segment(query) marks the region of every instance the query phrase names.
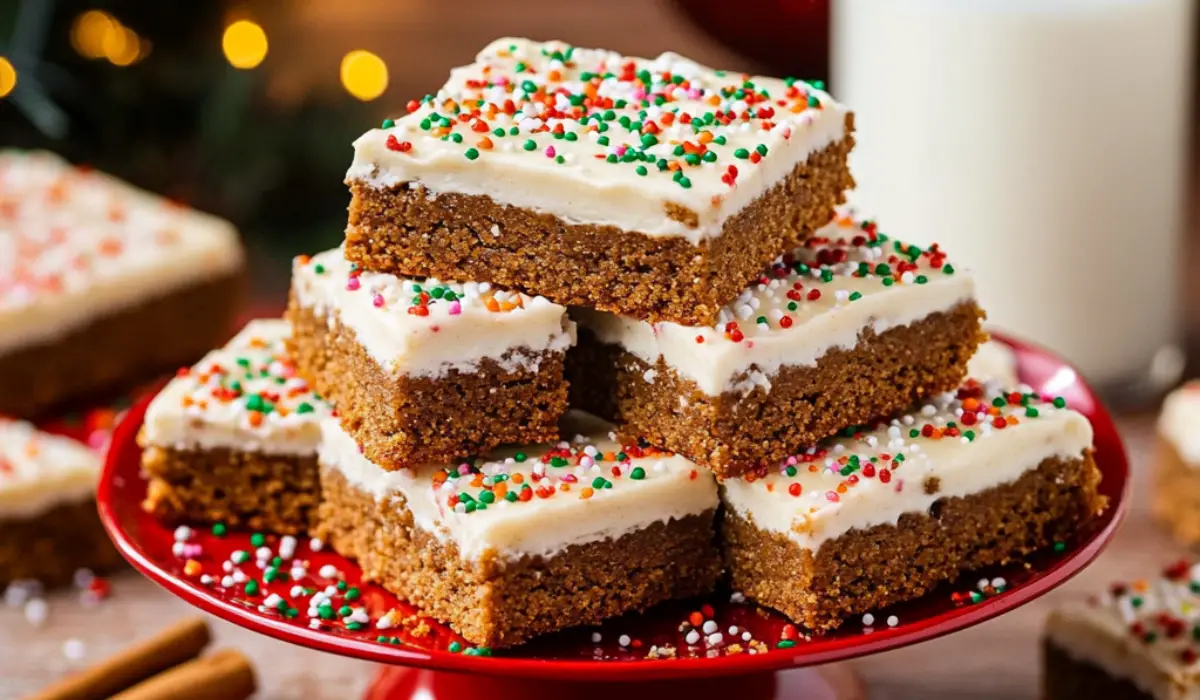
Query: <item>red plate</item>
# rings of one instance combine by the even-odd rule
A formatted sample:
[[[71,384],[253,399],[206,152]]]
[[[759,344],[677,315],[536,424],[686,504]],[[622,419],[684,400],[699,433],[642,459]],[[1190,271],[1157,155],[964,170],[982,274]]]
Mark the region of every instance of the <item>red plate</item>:
[[[1060,547],[1031,558],[1028,563],[976,572],[921,599],[875,613],[875,630],[864,630],[860,620],[851,621],[837,632],[779,648],[778,643],[790,635],[786,619],[744,603],[733,603],[727,590],[699,600],[661,605],[647,613],[613,620],[598,628],[572,630],[546,637],[515,649],[499,651],[489,657],[451,652],[450,645],[463,643],[450,629],[428,620],[429,633],[416,637],[409,626],[405,631],[366,629],[353,631],[337,621],[322,629],[311,629],[305,612],[290,620],[274,611],[259,612],[265,594],[285,591],[297,582],[267,586],[252,596],[237,588],[201,584],[198,575],[184,574],[185,560],[172,554],[173,532],[139,510],[146,486],[139,472],[139,449],[135,441],[149,398],[140,401],[117,428],[98,492],[98,503],[104,524],[123,555],[144,574],[194,606],[233,623],[275,638],[328,652],[390,664],[429,669],[566,681],[678,679],[770,672],[847,659],[924,641],[983,622],[1036,598],[1068,580],[1090,563],[1110,540],[1127,507],[1128,460],[1111,418],[1088,386],[1071,367],[1044,350],[1024,343],[1005,340],[1016,352],[1020,379],[1040,392],[1064,396],[1070,405],[1088,416],[1095,428],[1096,460],[1103,474],[1101,490],[1111,504],[1095,529]],[[733,625],[767,646],[758,653],[729,653],[728,641],[711,657],[704,644],[688,646],[678,627],[702,606],[723,632]],[[245,532],[216,537],[206,527],[193,541],[203,552],[193,556],[211,574],[237,549],[254,551]],[[417,612],[377,586],[361,584],[361,604],[375,616],[395,607],[404,617]],[[328,551],[313,553],[302,543],[295,557],[310,559],[312,573],[327,563],[337,567],[351,587],[359,583],[356,565]],[[1006,578],[1009,587],[974,604],[962,602],[982,576]],[[652,645],[674,645],[677,658],[655,661],[644,658]],[[331,581],[319,578],[305,583],[323,588]],[[892,614],[899,620],[893,628],[885,623]],[[627,647],[617,643],[624,634],[631,638]],[[477,692],[481,678],[470,680]],[[380,634],[396,636],[380,643]]]

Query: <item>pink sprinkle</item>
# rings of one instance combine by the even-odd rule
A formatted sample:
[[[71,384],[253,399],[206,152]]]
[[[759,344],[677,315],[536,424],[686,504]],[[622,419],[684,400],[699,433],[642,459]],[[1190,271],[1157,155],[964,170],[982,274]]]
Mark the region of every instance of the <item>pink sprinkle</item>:
[[[354,291],[360,289],[360,280],[356,277],[350,277],[347,282],[346,289],[350,291]]]
[[[701,93],[699,89],[695,88],[690,88],[686,94],[688,98],[693,100],[701,98]]]
[[[464,463],[458,466],[458,471],[459,475],[464,476],[470,473],[470,468],[468,464]]]
[[[826,495],[827,500],[831,502],[839,502],[840,498],[838,494],[834,491],[828,491]]]
[[[628,150],[627,146],[622,144],[622,145],[618,146],[616,150],[616,155],[621,158],[626,152]]]
[[[373,298],[373,304],[376,308],[380,308],[384,306],[384,299],[381,295],[377,294]]]
[[[545,148],[545,156],[553,158],[556,154],[556,150],[552,145]]]
[[[202,555],[203,550],[201,545],[197,544],[185,544],[183,548],[183,554],[184,558],[196,558]]]
[[[454,315],[460,315],[462,311],[461,303],[457,300],[450,303],[448,314],[453,316]]]
[[[575,483],[578,481],[577,477],[573,474],[566,474],[561,477],[562,481],[570,483]]]
[[[794,466],[799,462],[796,456],[793,455],[788,457],[786,464],[789,466]]]

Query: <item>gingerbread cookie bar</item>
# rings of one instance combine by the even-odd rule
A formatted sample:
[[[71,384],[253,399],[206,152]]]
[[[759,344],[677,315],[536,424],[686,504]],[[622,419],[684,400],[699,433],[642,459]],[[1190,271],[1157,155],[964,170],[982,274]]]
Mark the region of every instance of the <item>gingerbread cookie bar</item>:
[[[955,393],[944,394],[900,417],[871,426],[849,429],[850,436],[824,441],[791,458],[762,478],[728,479],[721,486],[724,507],[724,552],[734,588],[759,604],[776,609],[814,632],[830,631],[850,617],[924,595],[942,583],[979,568],[1016,560],[1086,528],[1106,505],[1097,490],[1100,474],[1091,456],[1092,429],[1085,417],[1066,408],[1062,400],[988,387],[970,381]]]
[[[322,423],[320,535],[341,554],[357,559],[365,578],[379,582],[479,646],[507,647],[562,628],[591,624],[670,599],[687,597],[711,591],[722,567],[714,527],[717,497],[714,479],[683,457],[614,442],[602,431],[546,445],[501,451],[484,458],[415,470],[387,471],[369,461],[334,417]]]
[[[557,436],[557,421],[566,410],[567,388],[563,375],[564,354],[576,337],[564,308],[543,298],[495,289],[486,283],[453,283],[367,272],[345,259],[340,248],[295,261],[288,317],[294,326],[292,345],[299,373],[336,405],[344,427],[364,447],[367,457],[387,470],[448,461],[485,452],[500,445],[543,441]]]
[[[77,568],[89,568],[98,572],[114,568],[122,561],[105,534],[96,510],[95,493],[101,465],[101,456],[85,445],[69,438],[42,432],[29,423],[0,418],[0,588],[20,579],[35,579],[50,587],[70,583]]]
[[[149,405],[139,440],[143,448],[142,466],[149,478],[145,509],[170,522],[213,522],[290,534],[306,531],[313,523],[319,496],[317,450],[320,437],[319,420],[330,412],[326,404],[296,372],[287,355],[285,342],[291,331],[288,322],[273,319],[252,321],[222,349],[211,352],[193,367],[180,371]]]
[[[1169,394],[1165,399],[1158,421],[1156,442],[1153,511],[1158,520],[1167,526],[1178,541],[1186,545],[1200,544],[1200,381],[1189,381]]]
[[[75,397],[130,387],[197,358],[227,337],[239,302],[243,258],[237,234],[229,223],[139,190],[103,174],[75,167],[48,153],[5,151],[0,152],[0,412],[30,417]]]
[[[770,261],[827,222],[853,181],[845,163],[853,144],[853,116],[814,84],[712,70],[671,52],[650,60],[552,42],[503,38],[487,46],[471,65],[456,69],[438,93],[408,104],[408,113],[358,138],[347,179],[352,195],[345,247],[349,258],[370,270],[492,283],[546,297],[565,305],[583,305],[645,319],[708,324]]]
[[[618,422],[625,433],[684,454],[723,477],[766,468],[845,427],[894,413],[924,398],[953,389],[964,379],[968,362],[983,338],[971,275],[955,269],[938,246],[924,249],[891,239],[869,222],[844,214],[803,245],[775,261],[707,326],[686,326],[668,322],[652,323],[583,308],[570,311],[580,327],[580,342],[569,363],[573,404]]]
[[[1200,696],[1200,647],[1195,610],[1200,609],[1200,566],[1183,560],[1165,568],[1158,577],[1112,584],[1105,592],[1061,606],[1048,616],[1044,629],[1042,649],[1042,699],[1051,700],[1098,698],[1161,700],[1179,700]]]

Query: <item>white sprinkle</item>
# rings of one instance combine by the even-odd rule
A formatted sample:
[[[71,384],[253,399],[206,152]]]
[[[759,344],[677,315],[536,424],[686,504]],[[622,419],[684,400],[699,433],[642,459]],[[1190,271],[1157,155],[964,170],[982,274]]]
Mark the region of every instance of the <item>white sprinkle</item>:
[[[702,630],[706,634],[711,634],[717,631],[718,627],[717,623],[713,620],[708,620],[703,623]]]
[[[215,580],[213,576],[206,574],[201,574],[200,581],[202,585],[208,586],[212,584],[214,580]]]
[[[357,622],[361,624],[367,624],[370,620],[369,616],[364,608],[356,608],[348,618],[350,621]]]
[[[289,535],[281,538],[279,546],[279,556],[284,559],[291,559],[294,555],[297,545],[297,541],[295,537]]]
[[[694,645],[698,643],[700,639],[700,634],[694,629],[689,631],[685,637],[685,642],[689,645]]]
[[[315,537],[310,539],[309,544],[310,549],[314,552],[320,552],[323,548],[323,541],[320,539]]]
[[[320,577],[329,579],[337,577],[338,572],[337,568],[329,563],[321,567],[318,573]]]
[[[76,588],[81,589],[87,589],[93,581],[95,577],[93,572],[87,568],[78,568],[73,575],[73,583]]]
[[[256,559],[263,561],[269,561],[273,556],[273,551],[268,547],[264,546],[256,549]]]
[[[234,566],[232,562],[227,560],[222,563],[222,568],[225,573],[229,573],[233,571]]]
[[[736,591],[731,594],[730,598],[730,602],[737,603],[743,603],[746,599],[743,593]]]
[[[182,541],[175,541],[172,546],[172,554],[178,558],[183,557],[185,545]]]
[[[279,594],[272,593],[264,600],[263,605],[268,608],[274,608],[283,602],[283,598]]]
[[[993,579],[991,583],[992,587],[997,589],[1005,587],[1007,583],[1005,579],[1001,577],[998,577]]]
[[[189,540],[193,534],[193,530],[185,525],[181,525],[174,530],[174,538],[176,542],[181,542]]]
[[[380,630],[384,630],[392,628],[395,624],[394,617],[394,611],[390,611],[378,619],[376,623],[376,628]]]
[[[597,632],[593,632],[591,636],[591,641],[594,643],[600,643],[602,639],[601,633]]]
[[[231,575],[227,575],[222,578],[221,583],[222,587],[229,588],[233,587],[236,583],[235,579]]]
[[[863,614],[862,621],[863,627],[869,627],[873,625],[875,621],[874,617],[871,613]]]
[[[719,632],[715,632],[707,636],[707,643],[713,646],[722,644],[724,640],[723,635]]]
[[[737,636],[739,633],[739,628],[736,626],[730,626],[728,629],[728,634],[731,636]]]
[[[628,635],[621,635],[618,640],[619,645],[622,647],[628,647],[632,640]]]
[[[243,583],[248,580],[249,577],[243,572],[240,570],[235,570],[232,575],[235,582],[239,583]]]
[[[83,641],[77,638],[69,638],[64,642],[62,650],[64,655],[68,660],[75,661],[82,660],[86,655],[86,647]]]
[[[742,640],[748,642],[752,640],[752,633],[749,631],[744,631],[742,634]]]
[[[899,621],[897,616],[893,615],[888,617],[886,622],[889,627],[894,627],[898,625]]]
[[[45,600],[41,598],[33,598],[24,604],[24,615],[28,623],[38,628],[42,626],[48,617],[48,606]]]
[[[977,585],[977,589],[981,591],[985,590],[989,586],[989,582],[987,578],[983,578],[978,581]]]

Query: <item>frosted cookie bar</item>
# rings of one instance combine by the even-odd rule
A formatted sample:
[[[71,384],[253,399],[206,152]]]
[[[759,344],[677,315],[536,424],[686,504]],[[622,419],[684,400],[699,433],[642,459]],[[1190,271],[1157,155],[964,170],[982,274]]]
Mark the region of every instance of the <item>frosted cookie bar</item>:
[[[576,336],[564,308],[543,298],[496,289],[486,283],[454,283],[368,272],[345,259],[340,248],[294,262],[291,299],[287,315],[294,327],[292,346],[299,374],[335,404],[345,429],[361,444],[369,458],[386,469],[449,461],[485,452],[500,445],[543,441],[557,436],[557,421],[566,410],[567,387],[563,374],[563,358]]]
[[[223,348],[209,353],[193,367],[181,370],[149,405],[139,440],[143,448],[142,466],[150,479],[144,508],[166,521],[210,522],[291,534],[305,531],[313,524],[319,492],[316,457],[320,438],[319,421],[330,412],[325,403],[296,372],[285,350],[291,326],[284,320],[253,320]]]
[[[686,455],[724,477],[764,468],[849,426],[903,410],[919,400],[957,387],[983,335],[971,275],[956,269],[937,246],[924,249],[892,239],[870,222],[844,213],[806,243],[774,261],[733,302],[722,308],[714,325],[687,326],[669,322],[652,323],[583,308],[570,310],[580,327],[579,343],[569,362],[573,404],[617,422],[625,434]]]
[[[112,389],[126,389],[193,360],[227,337],[239,302],[243,259],[236,232],[229,223],[147,193],[100,173],[75,167],[46,152],[0,151],[0,413],[30,416],[74,398]]]
[[[425,613],[450,625],[473,644],[494,647],[513,646],[538,635],[573,626],[592,624],[668,600],[710,592],[722,571],[714,526],[717,498],[715,480],[685,458],[612,441],[602,430],[539,446],[504,450],[479,459],[388,472],[366,458],[335,418],[324,422],[321,455],[321,535],[342,555],[356,558],[366,577],[405,597]]]
[[[408,113],[360,136],[347,177],[352,196],[345,248],[350,259],[371,270],[495,284],[546,297],[563,305],[583,305],[652,320],[708,324],[772,259],[825,224],[853,181],[845,163],[853,144],[851,114],[814,84],[713,70],[670,52],[650,60],[560,43],[503,37],[482,50],[471,65],[455,69],[438,93],[408,103]]]

